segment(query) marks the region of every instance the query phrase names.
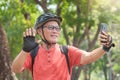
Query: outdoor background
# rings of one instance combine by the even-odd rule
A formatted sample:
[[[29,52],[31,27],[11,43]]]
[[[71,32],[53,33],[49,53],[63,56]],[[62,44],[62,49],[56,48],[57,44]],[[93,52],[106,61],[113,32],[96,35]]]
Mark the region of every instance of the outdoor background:
[[[22,34],[25,29],[34,26],[35,20],[39,15],[43,13],[50,12],[54,13],[62,17],[63,21],[61,25],[62,29],[61,34],[61,38],[59,39],[59,43],[62,44],[68,45],[72,45],[81,49],[88,51],[90,51],[100,46],[99,42],[98,37],[100,30],[100,26],[99,28],[100,23],[106,23],[108,26],[108,33],[113,36],[113,41],[116,45],[114,49],[113,47],[110,52],[106,53],[102,58],[91,64],[85,66],[75,67],[73,69],[72,75],[72,79],[70,80],[120,80],[120,0],[0,0],[0,80],[31,80],[31,74],[27,71],[15,75],[15,74],[11,72],[11,68],[10,67],[13,60],[18,54],[20,51],[22,47],[23,42],[22,39],[23,39]]]

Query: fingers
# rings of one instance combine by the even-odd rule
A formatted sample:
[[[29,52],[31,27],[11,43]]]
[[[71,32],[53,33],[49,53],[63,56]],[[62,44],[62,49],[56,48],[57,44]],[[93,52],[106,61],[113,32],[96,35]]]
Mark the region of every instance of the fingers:
[[[35,29],[31,29],[33,30],[33,33],[32,33],[34,37],[36,34],[36,30]]]
[[[107,37],[108,35],[106,32],[102,31],[101,32],[102,35]]]
[[[102,31],[100,34],[99,39],[100,37],[100,43],[101,45],[110,46],[111,36],[106,33],[107,32]]]
[[[35,36],[36,34],[36,30],[32,28],[29,28],[24,31],[26,32],[23,32],[23,37],[31,36]]]

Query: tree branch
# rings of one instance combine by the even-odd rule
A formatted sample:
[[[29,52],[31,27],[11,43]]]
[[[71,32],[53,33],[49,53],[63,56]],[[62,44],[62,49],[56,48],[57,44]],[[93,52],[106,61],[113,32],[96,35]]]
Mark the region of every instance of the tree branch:
[[[47,7],[47,0],[40,0],[42,1],[38,0],[35,0],[35,2],[41,6],[44,12],[44,13],[48,13],[49,11],[49,9]]]
[[[73,46],[79,47],[78,40],[79,40],[78,35],[78,34],[80,30],[80,25],[79,24],[81,23],[77,23],[76,26],[75,35],[74,33],[73,42]],[[80,18],[80,15],[81,9],[79,4],[76,5],[77,11],[77,18]]]
[[[98,27],[97,31],[93,39],[93,41],[92,39],[90,43],[88,43],[88,51],[92,50],[92,49],[95,45],[96,41],[97,41],[100,30],[100,27]]]
[[[61,8],[62,10],[61,6],[62,0],[59,0],[57,4],[57,6],[56,11],[58,16],[62,15],[61,14]]]

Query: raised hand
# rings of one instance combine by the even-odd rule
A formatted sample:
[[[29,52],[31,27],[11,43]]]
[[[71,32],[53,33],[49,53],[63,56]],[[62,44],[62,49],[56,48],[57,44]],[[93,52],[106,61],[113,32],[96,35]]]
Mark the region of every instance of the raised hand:
[[[38,44],[35,40],[36,30],[32,28],[28,28],[28,30],[27,28],[25,32],[23,32],[23,49],[25,52],[29,52],[33,49],[38,46]]]

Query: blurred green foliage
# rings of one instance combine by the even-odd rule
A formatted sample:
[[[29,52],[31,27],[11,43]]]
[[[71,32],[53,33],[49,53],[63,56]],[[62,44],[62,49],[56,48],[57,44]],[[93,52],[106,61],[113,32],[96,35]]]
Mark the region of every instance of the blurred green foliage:
[[[118,28],[120,25],[120,4],[119,6],[120,1],[119,0],[113,1],[115,0],[95,0],[91,1],[87,0],[63,0],[60,5],[59,7],[61,8],[61,12],[60,16],[62,16],[63,20],[61,27],[63,28],[61,35],[61,38],[59,39],[59,43],[63,44],[67,44],[67,41],[69,45],[74,45],[73,43],[75,39],[79,42],[80,39],[84,31],[88,24],[91,27],[89,32],[90,36],[90,41],[93,38],[98,28],[98,23],[99,25],[102,21],[103,22],[108,24],[109,32],[113,37],[113,39],[116,45],[116,48],[113,49],[111,53],[112,53],[111,58],[114,64],[113,67],[115,74],[120,74],[120,55],[119,57],[120,49],[120,35],[119,37],[120,32]],[[1,0],[0,3],[0,22],[4,28],[7,33],[7,35],[9,43],[10,51],[12,59],[14,59],[21,49],[22,47],[23,42],[22,41],[22,34],[25,29],[29,27],[33,27],[35,22],[35,20],[40,14],[44,13],[44,11],[40,5],[35,2],[35,0],[23,0],[23,3],[22,0]],[[92,74],[92,71],[97,72],[99,73],[101,70],[102,69],[110,70],[109,69],[107,58],[105,55],[103,58],[92,64],[92,67],[90,71]],[[51,12],[56,13],[56,8],[58,4],[59,1],[57,0],[48,0],[47,3],[47,7]],[[84,40],[83,41],[82,44],[78,44],[81,48],[86,50],[88,47],[88,41],[86,37],[82,39]],[[30,19],[28,20],[25,19],[25,14],[29,14],[30,15]],[[99,43],[100,42],[96,42],[96,44],[93,48],[98,47]],[[66,41],[65,32],[68,38]],[[119,26],[113,25],[115,26],[111,26],[114,24],[118,24]]]

